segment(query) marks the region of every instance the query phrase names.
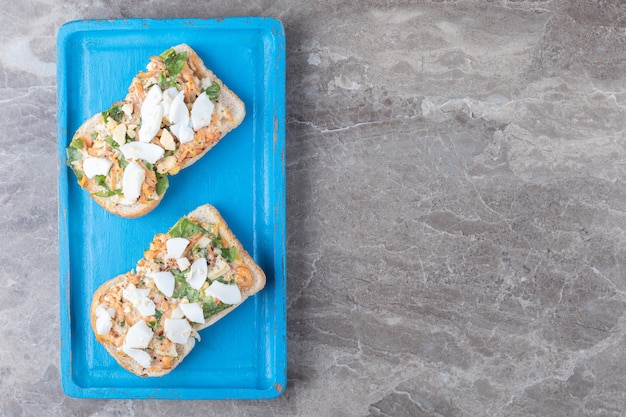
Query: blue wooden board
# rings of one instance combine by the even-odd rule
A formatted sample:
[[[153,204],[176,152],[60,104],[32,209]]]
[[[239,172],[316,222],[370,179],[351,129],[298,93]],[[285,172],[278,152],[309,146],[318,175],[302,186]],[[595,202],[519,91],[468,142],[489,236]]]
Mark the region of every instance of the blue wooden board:
[[[280,22],[270,18],[243,17],[216,19],[140,19],[73,21],[62,26],[57,38],[59,242],[60,250],[61,385],[68,396],[87,398],[176,399],[264,399],[279,396],[286,386],[286,270],[285,193],[285,50],[284,30]],[[114,102],[124,98],[133,76],[144,69],[151,55],[156,55],[179,43],[188,43],[219,78],[244,101],[247,113],[243,123],[227,135],[200,161],[170,178],[170,186],[161,204],[146,216],[135,219],[124,219],[103,211],[77,183],[75,175],[66,166],[65,148],[78,127],[93,114],[105,110]],[[93,293],[102,282],[133,268],[155,233],[166,232],[178,218],[206,202],[218,209],[241,242],[267,275],[266,287],[216,324],[200,332],[202,339],[187,358],[168,375],[156,378],[140,378],[121,368],[96,340],[90,326],[88,313]]]

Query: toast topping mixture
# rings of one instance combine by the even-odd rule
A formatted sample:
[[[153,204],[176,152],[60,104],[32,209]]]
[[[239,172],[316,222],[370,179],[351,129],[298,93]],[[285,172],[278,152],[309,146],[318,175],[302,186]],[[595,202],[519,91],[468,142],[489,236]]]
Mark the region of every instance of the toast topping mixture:
[[[222,137],[220,120],[233,120],[229,110],[220,104],[221,83],[207,73],[197,54],[191,50],[179,52],[172,48],[150,59],[146,72],[142,72],[133,79],[126,98],[100,114],[100,118],[88,132],[79,129],[66,149],[68,166],[74,171],[81,186],[88,189],[93,196],[106,200],[110,204],[146,204],[151,201],[159,200],[168,187],[168,174],[175,175],[187,162],[200,155]]]
[[[219,234],[219,225],[200,222],[190,217],[183,217],[165,234],[157,234],[134,271],[128,272],[124,280],[112,287],[96,301],[96,336],[99,341],[109,342],[142,367],[152,372],[169,369],[179,360],[178,346],[188,344],[190,336],[199,339],[197,331],[204,327],[205,321],[214,315],[242,301],[242,293],[252,285],[252,274],[237,252],[237,247],[229,244],[225,236]]]

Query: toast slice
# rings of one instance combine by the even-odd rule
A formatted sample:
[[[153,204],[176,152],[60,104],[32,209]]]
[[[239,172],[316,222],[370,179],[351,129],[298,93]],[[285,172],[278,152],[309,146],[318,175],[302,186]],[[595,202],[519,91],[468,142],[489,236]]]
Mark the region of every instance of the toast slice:
[[[134,269],[102,284],[94,293],[90,309],[90,322],[96,338],[122,367],[139,376],[162,376],[172,371],[191,351],[200,338],[198,332],[218,321],[265,286],[266,278],[264,273],[242,246],[215,207],[207,204],[199,207],[180,219],[167,233],[157,234]]]
[[[241,99],[207,68],[195,51],[186,44],[180,44],[152,57],[145,70],[133,78],[124,99],[115,103],[108,109],[91,117],[80,126],[66,149],[68,166],[76,173],[79,185],[89,192],[96,202],[111,213],[128,218],[143,216],[159,205],[169,185],[168,175],[174,175],[199,160],[229,132],[241,124],[245,116],[245,106]]]

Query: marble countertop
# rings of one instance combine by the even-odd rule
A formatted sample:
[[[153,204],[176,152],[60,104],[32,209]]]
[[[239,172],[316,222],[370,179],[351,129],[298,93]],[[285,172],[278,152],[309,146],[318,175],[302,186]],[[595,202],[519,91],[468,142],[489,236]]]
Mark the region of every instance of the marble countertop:
[[[2,221],[0,301],[0,416],[164,416],[177,415],[315,416],[621,416],[626,408],[626,163],[626,6],[620,1],[528,0],[388,2],[384,1],[293,2],[289,1],[141,2],[29,0],[4,4],[0,19],[0,110],[1,141],[0,190]],[[265,401],[163,401],[89,400],[66,397],[60,386],[59,296],[56,177],[56,34],[62,23],[77,19],[134,17],[203,17],[232,15],[272,16],[283,21],[287,40],[288,383],[281,398]]]

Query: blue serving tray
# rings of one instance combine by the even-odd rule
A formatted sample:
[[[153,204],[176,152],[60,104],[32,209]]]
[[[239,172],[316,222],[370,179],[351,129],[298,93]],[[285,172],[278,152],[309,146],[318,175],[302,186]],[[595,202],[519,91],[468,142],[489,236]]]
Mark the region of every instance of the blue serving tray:
[[[87,398],[173,399],[264,399],[279,396],[286,386],[286,273],[285,186],[285,41],[282,23],[271,18],[243,17],[212,19],[138,19],[75,21],[61,26],[57,41],[58,122],[61,372],[63,389],[68,396]],[[87,118],[124,98],[133,76],[144,69],[150,57],[180,43],[186,43],[196,50],[207,66],[245,102],[247,114],[242,124],[227,135],[200,161],[170,178],[170,186],[161,204],[145,217],[124,220],[105,211],[78,185],[74,174],[66,166],[65,148],[76,130]],[[143,255],[155,233],[166,232],[178,218],[207,202],[218,209],[241,242],[267,275],[266,287],[216,324],[200,332],[202,339],[186,359],[168,375],[156,378],[139,378],[120,367],[96,340],[90,326],[89,309],[93,293],[105,281],[131,269]]]

